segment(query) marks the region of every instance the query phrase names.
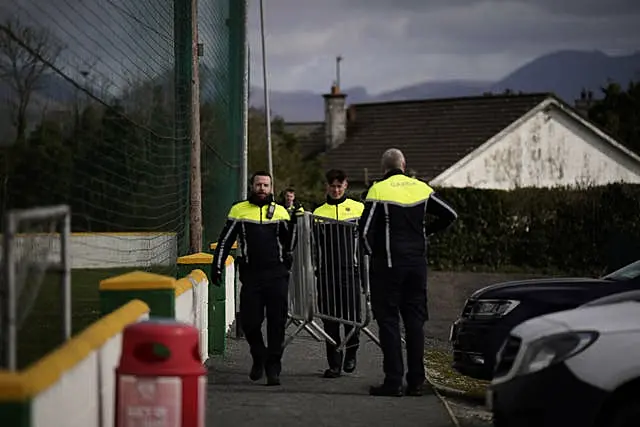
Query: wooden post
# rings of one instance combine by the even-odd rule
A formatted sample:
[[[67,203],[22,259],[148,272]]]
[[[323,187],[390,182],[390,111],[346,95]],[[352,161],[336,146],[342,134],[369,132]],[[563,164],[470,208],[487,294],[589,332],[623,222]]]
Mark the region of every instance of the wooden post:
[[[202,188],[201,165],[200,117],[200,102],[199,93],[200,89],[199,74],[199,57],[198,24],[198,0],[191,0],[192,55],[191,120],[190,129],[191,145],[190,168],[190,253],[198,253],[203,250],[202,235]]]
[[[262,59],[263,75],[265,119],[266,133],[267,149],[268,171],[272,178],[272,190],[275,195],[275,179],[273,167],[273,152],[272,145],[271,122],[271,117],[269,91],[269,83],[267,67],[267,57],[264,22],[264,9],[263,0],[259,0],[260,12],[261,48],[262,46]]]

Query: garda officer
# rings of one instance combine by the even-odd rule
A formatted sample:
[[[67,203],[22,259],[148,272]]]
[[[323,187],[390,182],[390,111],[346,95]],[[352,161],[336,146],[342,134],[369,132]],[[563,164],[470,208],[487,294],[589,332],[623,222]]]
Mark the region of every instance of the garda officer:
[[[423,361],[424,343],[424,323],[428,319],[427,302],[427,265],[426,256],[428,235],[446,229],[457,217],[456,212],[438,197],[430,186],[419,180],[405,175],[405,157],[399,149],[389,149],[382,155],[382,165],[385,172],[383,179],[375,183],[369,190],[360,224],[360,230],[366,253],[371,257],[370,277],[372,309],[379,327],[379,334],[383,355],[384,382],[379,386],[370,387],[370,394],[381,396],[422,395],[425,376]],[[407,356],[406,391],[402,387],[404,370],[399,322],[400,314],[404,324]],[[429,224],[426,223],[425,214],[435,215],[438,219]]]
[[[333,220],[357,223],[365,206],[357,201],[347,198],[345,194],[348,184],[346,175],[343,171],[334,169],[327,172],[326,177],[327,189],[326,202],[313,212],[316,219],[313,238],[316,243],[319,309],[319,313],[353,322],[360,322],[360,295],[359,276],[357,270],[357,228],[329,221],[323,222],[323,218]],[[336,350],[337,346],[326,341],[326,353],[329,368],[324,372],[324,378],[338,378],[343,370],[349,374],[356,369],[356,355],[359,345],[359,333],[357,329],[347,341],[343,359],[343,353]],[[339,346],[341,342],[340,323],[323,318],[324,330]],[[345,337],[354,329],[354,325],[344,324]]]
[[[282,205],[286,208],[290,215],[294,215],[294,213],[303,213],[304,210],[300,202],[296,199],[294,188],[289,187],[284,190],[282,198]]]
[[[261,379],[266,370],[267,385],[280,385],[279,379],[288,310],[288,287],[294,241],[295,225],[286,209],[273,201],[271,175],[263,171],[254,173],[251,180],[251,192],[247,200],[234,204],[229,212],[227,221],[220,235],[214,255],[213,283],[218,284],[228,255],[233,244],[237,238],[239,254],[238,258],[239,274],[242,285],[240,296],[240,321],[252,355],[253,363],[249,377],[254,381]],[[265,308],[267,320],[267,346],[265,346],[261,329],[265,315]]]

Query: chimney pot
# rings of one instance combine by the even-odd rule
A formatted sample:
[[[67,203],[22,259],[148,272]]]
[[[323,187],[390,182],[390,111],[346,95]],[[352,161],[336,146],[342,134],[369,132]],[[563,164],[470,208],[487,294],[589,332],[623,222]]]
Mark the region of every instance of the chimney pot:
[[[325,149],[330,150],[337,147],[345,142],[346,136],[347,119],[346,98],[346,94],[341,93],[337,84],[333,84],[329,94],[323,95],[325,106]]]

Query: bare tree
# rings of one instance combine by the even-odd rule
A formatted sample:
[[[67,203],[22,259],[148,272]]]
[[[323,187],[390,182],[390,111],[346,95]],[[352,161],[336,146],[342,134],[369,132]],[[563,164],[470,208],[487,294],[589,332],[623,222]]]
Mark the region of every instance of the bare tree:
[[[27,111],[34,92],[39,89],[44,75],[49,72],[49,64],[54,64],[63,49],[62,43],[47,29],[23,25],[17,18],[7,20],[4,24],[0,24],[0,79],[11,87],[14,96],[10,103],[13,110],[13,122],[16,132],[16,142],[24,142],[27,124]]]

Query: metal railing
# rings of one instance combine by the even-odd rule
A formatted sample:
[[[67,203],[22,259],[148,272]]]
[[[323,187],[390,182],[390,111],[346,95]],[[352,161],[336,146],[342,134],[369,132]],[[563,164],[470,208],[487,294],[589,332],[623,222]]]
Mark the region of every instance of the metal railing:
[[[337,346],[336,351],[343,351],[353,335],[363,332],[379,346],[379,339],[368,327],[372,319],[369,284],[368,257],[360,250],[357,223],[330,219],[316,216],[306,212],[299,215],[297,221],[297,242],[294,255],[289,291],[289,326],[294,323],[297,327],[284,343],[286,347],[304,329],[317,340],[324,339]],[[316,319],[351,326],[339,345],[316,323]]]

